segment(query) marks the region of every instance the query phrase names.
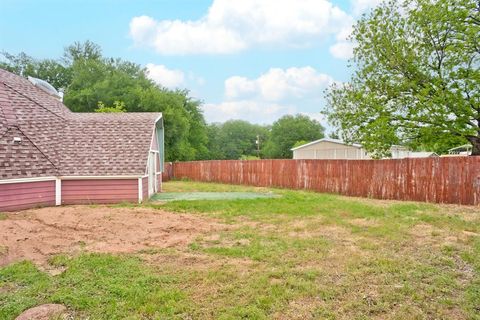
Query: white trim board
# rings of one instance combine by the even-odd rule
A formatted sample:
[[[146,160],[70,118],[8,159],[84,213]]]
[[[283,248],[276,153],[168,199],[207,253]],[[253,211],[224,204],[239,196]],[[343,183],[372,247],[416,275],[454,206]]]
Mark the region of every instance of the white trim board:
[[[103,180],[126,179],[135,179],[147,177],[147,175],[131,175],[127,176],[60,176],[36,177],[26,178],[8,179],[0,180],[0,184],[26,183],[30,182],[53,181],[58,180],[56,179],[63,180]]]
[[[62,185],[61,179],[57,178],[55,181],[55,203],[57,206],[61,205],[61,183]]]
[[[140,177],[145,177],[141,175],[126,175],[124,176],[60,176],[59,178],[62,180],[99,180],[118,179],[137,179]]]
[[[138,201],[140,204],[143,200],[143,178],[138,178]]]
[[[334,143],[342,145],[351,146],[358,148],[362,148],[362,145],[360,144],[355,143],[349,144],[344,142],[344,141],[336,139],[324,138],[323,138],[295,147],[296,148],[292,148],[289,150],[294,151],[300,149],[319,143],[323,142],[327,142]]]
[[[10,179],[0,180],[0,184],[6,184],[21,183],[34,182],[49,181],[53,181],[57,179],[58,178],[54,176],[51,176],[47,177],[38,177],[26,178]]]

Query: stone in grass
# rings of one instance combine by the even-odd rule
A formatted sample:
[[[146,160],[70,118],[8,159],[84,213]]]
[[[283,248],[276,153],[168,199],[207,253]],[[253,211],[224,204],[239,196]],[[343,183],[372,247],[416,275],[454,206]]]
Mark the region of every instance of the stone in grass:
[[[62,316],[67,311],[66,307],[60,304],[44,304],[28,309],[19,315],[15,320],[46,320],[55,319]]]

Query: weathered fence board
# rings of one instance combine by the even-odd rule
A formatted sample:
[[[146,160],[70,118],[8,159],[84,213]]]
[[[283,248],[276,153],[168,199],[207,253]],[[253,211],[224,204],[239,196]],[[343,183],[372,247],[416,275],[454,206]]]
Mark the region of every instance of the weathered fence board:
[[[224,160],[181,162],[166,165],[164,179],[175,178],[179,179],[186,178],[197,181],[212,182],[258,186],[313,190],[318,192],[335,193],[351,196],[444,203],[480,205],[480,157],[447,157],[441,158],[365,160]]]

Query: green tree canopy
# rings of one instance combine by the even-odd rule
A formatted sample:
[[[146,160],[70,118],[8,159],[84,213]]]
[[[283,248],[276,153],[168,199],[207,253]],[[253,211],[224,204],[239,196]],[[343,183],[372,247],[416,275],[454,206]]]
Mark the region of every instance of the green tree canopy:
[[[310,142],[311,141],[301,140],[299,141],[298,141],[291,147],[294,148],[301,146]]]
[[[268,131],[266,127],[249,123],[249,122],[241,120],[231,120],[221,124],[215,124],[209,125],[209,151],[210,149],[212,159],[239,159],[248,156],[257,155],[257,147],[256,143],[257,137],[258,135],[261,143],[267,139]]]
[[[102,101],[98,101],[98,106],[95,110],[95,112],[102,113],[121,113],[126,112],[125,105],[122,101],[115,101],[113,105],[114,106],[109,106],[105,105]]]
[[[290,149],[299,141],[313,141],[324,137],[324,127],[319,122],[301,114],[299,114],[294,116],[290,115],[285,116],[273,123],[270,135],[270,138],[265,146],[265,156],[269,158],[292,158],[292,153]]]
[[[327,107],[325,111],[331,123],[340,129],[343,140],[361,142],[368,151],[386,155],[391,145],[404,143],[416,148],[427,148],[440,153],[455,145],[470,142],[473,146],[473,154],[480,156],[480,2],[476,0],[413,0],[399,1],[389,0],[358,21],[354,29],[352,38],[356,44],[353,62],[356,69],[349,83],[333,85],[327,93]]]

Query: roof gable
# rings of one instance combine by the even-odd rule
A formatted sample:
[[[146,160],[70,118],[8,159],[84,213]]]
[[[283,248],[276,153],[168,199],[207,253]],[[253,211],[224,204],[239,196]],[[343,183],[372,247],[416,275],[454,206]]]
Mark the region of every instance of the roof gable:
[[[342,145],[346,145],[355,147],[360,148],[362,147],[362,145],[354,143],[352,144],[348,144],[342,141],[342,140],[327,138],[323,138],[305,144],[291,149],[291,151],[293,151],[307,147],[313,145],[325,142],[334,143]]]
[[[93,113],[73,113],[57,99],[37,88],[27,80],[0,69],[0,142],[7,143],[7,137],[3,137],[9,129],[21,131],[28,140],[43,156],[42,160],[46,166],[53,166],[60,175],[92,175],[96,176],[113,175],[144,175],[155,123],[162,117],[161,113],[117,113],[113,114]],[[5,148],[0,150],[0,158],[7,158],[12,156]],[[24,173],[18,172],[13,177],[25,177]]]

